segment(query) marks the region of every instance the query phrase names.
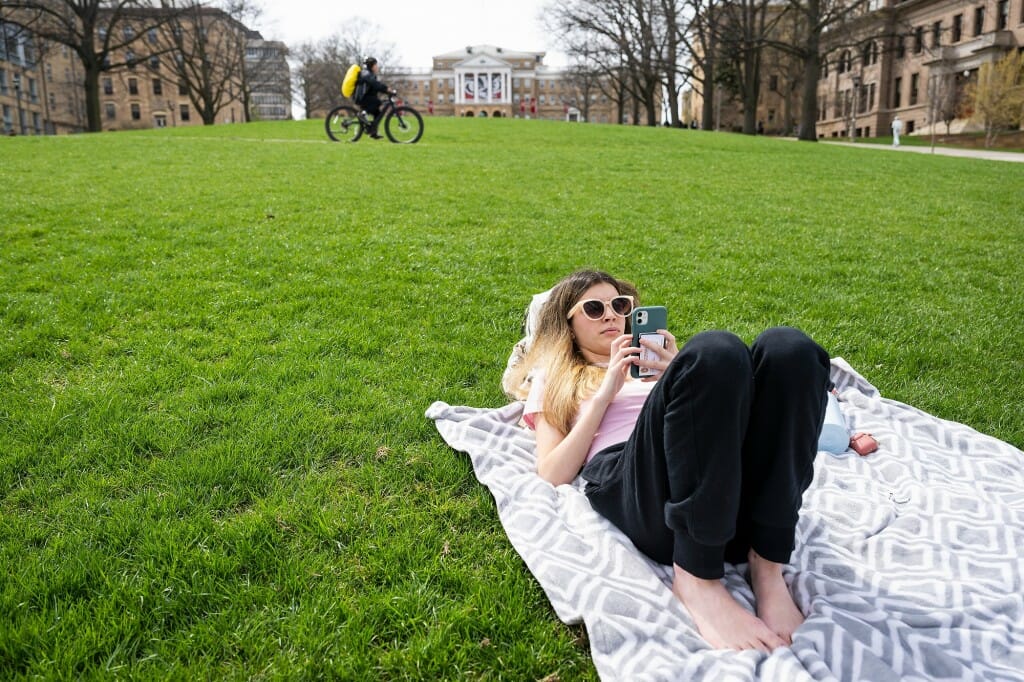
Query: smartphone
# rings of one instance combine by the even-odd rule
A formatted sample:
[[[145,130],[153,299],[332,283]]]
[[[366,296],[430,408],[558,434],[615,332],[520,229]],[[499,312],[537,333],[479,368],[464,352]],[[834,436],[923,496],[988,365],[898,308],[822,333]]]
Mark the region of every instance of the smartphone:
[[[640,358],[646,360],[655,360],[658,356],[653,352],[639,344],[640,339],[648,339],[656,341],[664,348],[666,341],[665,336],[657,332],[657,329],[667,329],[667,309],[662,306],[646,306],[635,308],[631,314],[631,320],[632,346],[642,348]],[[657,375],[656,370],[641,367],[633,364],[630,369],[631,376],[636,379]]]

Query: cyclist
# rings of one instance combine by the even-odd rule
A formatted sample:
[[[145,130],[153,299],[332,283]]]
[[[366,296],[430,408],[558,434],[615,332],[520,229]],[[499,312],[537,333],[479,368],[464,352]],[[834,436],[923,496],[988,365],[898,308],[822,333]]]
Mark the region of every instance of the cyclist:
[[[366,114],[371,114],[373,118],[366,133],[373,139],[379,139],[383,137],[377,132],[380,116],[380,100],[377,93],[397,94],[394,90],[389,87],[377,77],[380,67],[376,58],[369,56],[364,60],[364,67],[361,71],[357,83],[357,88],[355,100]]]

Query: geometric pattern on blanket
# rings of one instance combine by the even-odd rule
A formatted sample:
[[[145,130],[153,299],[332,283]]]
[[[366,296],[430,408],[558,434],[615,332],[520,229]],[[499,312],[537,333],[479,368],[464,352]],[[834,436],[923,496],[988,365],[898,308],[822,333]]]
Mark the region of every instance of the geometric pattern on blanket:
[[[591,508],[582,492],[581,480],[554,488],[536,476],[533,434],[520,427],[521,402],[493,410],[434,403],[427,412],[448,445],[469,455],[476,476],[493,494],[503,528],[564,623],[585,623],[596,669],[603,680],[920,680],[1024,680],[1024,453],[999,440],[880,396],[876,389],[841,359],[832,359],[832,375],[850,431],[868,431],[878,439],[880,449],[867,457],[818,454],[813,482],[804,496],[792,560],[783,573],[806,619],[789,647],[767,653],[711,650],[698,635],[687,612],[671,594],[671,568],[648,560],[624,535]],[[753,595],[744,578],[747,565],[726,566],[725,583],[737,600],[752,611]]]

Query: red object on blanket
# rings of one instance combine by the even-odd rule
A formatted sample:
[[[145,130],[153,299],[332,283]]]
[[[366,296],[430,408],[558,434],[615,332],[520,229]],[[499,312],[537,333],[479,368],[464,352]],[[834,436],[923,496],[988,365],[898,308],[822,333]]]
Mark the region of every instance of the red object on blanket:
[[[879,446],[877,441],[871,434],[863,432],[858,432],[851,437],[850,442],[850,447],[861,456],[867,455],[877,450]]]

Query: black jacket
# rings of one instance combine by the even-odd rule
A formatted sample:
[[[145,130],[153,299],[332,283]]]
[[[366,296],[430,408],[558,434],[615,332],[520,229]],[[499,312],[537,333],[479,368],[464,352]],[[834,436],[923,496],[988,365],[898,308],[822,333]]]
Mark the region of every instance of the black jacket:
[[[361,69],[357,82],[355,97],[356,104],[361,104],[370,97],[377,97],[377,93],[387,93],[391,89],[382,81],[368,68]]]

